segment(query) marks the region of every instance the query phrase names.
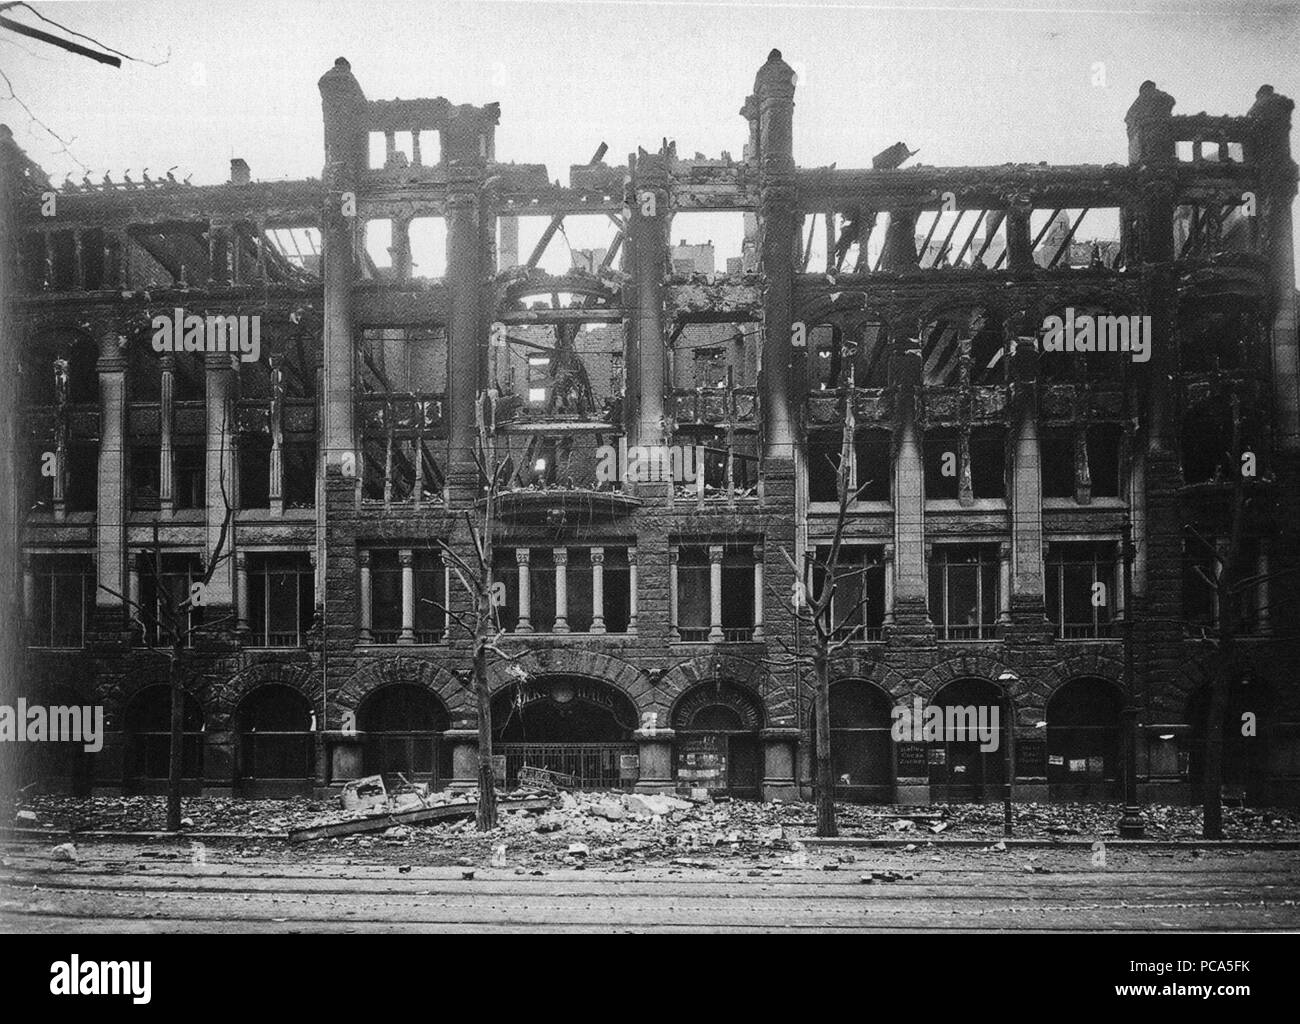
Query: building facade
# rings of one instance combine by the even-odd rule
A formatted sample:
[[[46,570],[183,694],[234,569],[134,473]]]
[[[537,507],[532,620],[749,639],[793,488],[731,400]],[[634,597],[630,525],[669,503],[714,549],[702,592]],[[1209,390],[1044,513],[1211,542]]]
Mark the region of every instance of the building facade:
[[[809,795],[813,751],[809,624],[799,619],[797,569],[833,543],[840,460],[856,495],[843,530],[830,707],[833,764],[845,799],[915,803],[989,799],[1012,769],[1020,799],[1116,799],[1131,737],[1143,801],[1196,801],[1218,627],[1233,622],[1225,785],[1250,802],[1291,802],[1300,794],[1300,708],[1296,523],[1300,521],[1300,371],[1291,216],[1297,174],[1288,143],[1293,102],[1263,86],[1244,116],[1174,115],[1174,99],[1146,82],[1127,113],[1128,163],[1108,165],[801,169],[792,150],[795,76],[774,50],[740,109],[749,131],[742,158],[680,158],[671,142],[612,167],[601,150],[559,186],[543,166],[497,160],[498,107],[369,98],[343,58],[321,78],[325,164],[322,181],[256,182],[238,159],[226,184],[195,187],[169,179],[53,185],[4,138],[14,240],[11,344],[20,354],[16,468],[22,512],[22,693],[30,702],[104,704],[109,732],[102,752],[42,751],[24,764],[24,779],[97,792],[156,792],[166,777],[171,673],[186,688],[184,773],[191,792],[256,795],[325,790],[374,771],[400,771],[444,785],[474,786],[477,742],[464,571],[490,561],[500,634],[489,666],[498,770],[510,783],[525,764],[567,772],[586,786],[710,789],[785,800]],[[894,707],[999,707],[1014,756],[966,742],[891,738]],[[1241,494],[1250,500],[1233,576],[1245,581],[1225,608],[1213,586]],[[568,224],[604,224],[609,238],[563,257]],[[491,510],[492,543],[476,546],[473,530]]]

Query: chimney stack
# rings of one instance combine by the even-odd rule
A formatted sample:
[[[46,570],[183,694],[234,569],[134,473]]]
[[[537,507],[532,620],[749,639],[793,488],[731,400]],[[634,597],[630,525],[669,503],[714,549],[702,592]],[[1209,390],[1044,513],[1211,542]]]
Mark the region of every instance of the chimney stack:
[[[251,177],[249,165],[243,158],[232,158],[230,162],[230,183],[236,185],[246,185],[250,183]]]

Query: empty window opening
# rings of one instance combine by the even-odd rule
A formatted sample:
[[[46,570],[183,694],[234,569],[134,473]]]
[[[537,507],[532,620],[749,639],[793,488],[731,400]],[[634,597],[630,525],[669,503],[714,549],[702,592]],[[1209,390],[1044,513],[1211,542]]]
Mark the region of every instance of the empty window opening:
[[[808,441],[807,476],[808,480],[809,500],[815,502],[838,502],[838,472],[841,459],[842,439],[840,433],[829,431],[809,433]]]
[[[194,584],[203,580],[204,572],[200,557],[195,554],[162,554],[157,570],[152,553],[142,553],[138,556],[137,569],[140,581],[140,607],[138,613],[146,645],[150,647],[168,647],[179,641],[183,647],[193,646],[195,634],[203,624],[204,608],[192,602]]]
[[[574,270],[598,274],[606,267],[616,267],[622,252],[623,238],[620,220],[603,215],[577,214],[553,217],[543,216],[499,217],[497,227],[498,263],[502,269],[517,265],[538,269],[553,276],[563,276]]]
[[[1064,543],[1052,542],[1045,565],[1046,601],[1047,617],[1054,625],[1059,639],[1090,639],[1111,637],[1116,605],[1116,553],[1114,543],[1074,542]]]
[[[1001,210],[961,209],[945,211],[924,211],[917,216],[915,241],[920,267],[924,269],[941,269],[951,267],[986,267],[998,262],[1005,252],[1005,214]]]
[[[270,509],[271,438],[267,433],[250,433],[240,434],[238,451],[239,484],[238,493],[240,509]]]
[[[266,236],[274,250],[273,260],[276,256],[293,268],[318,276],[321,271],[321,233],[319,228],[312,226],[292,226],[286,227],[267,228]]]
[[[1246,201],[1241,195],[1228,195],[1182,203],[1175,207],[1173,225],[1175,254],[1178,258],[1191,257],[1205,257],[1228,252],[1255,252],[1258,247],[1258,218],[1248,214]]]
[[[882,548],[876,546],[844,544],[839,551],[838,562],[834,569],[835,587],[831,602],[823,620],[825,626],[836,639],[850,639],[860,641],[874,641],[882,639],[884,616],[884,565]],[[830,569],[830,546],[822,545],[815,549],[812,577],[813,596],[820,595]]]
[[[973,496],[978,499],[1001,499],[1006,497],[1006,430],[1002,427],[980,427],[972,430],[969,447],[971,464],[970,472]]]
[[[365,222],[363,234],[363,245],[367,263],[364,276],[374,278],[391,276],[379,272],[392,270],[393,264],[393,222],[388,219],[373,219]]]
[[[892,442],[887,431],[864,430],[859,432],[855,440],[856,478],[859,500],[886,502],[891,501],[892,461]]]
[[[1087,428],[1087,455],[1092,497],[1116,498],[1121,496],[1121,460],[1123,436],[1123,428],[1118,423],[1093,424]]]
[[[155,511],[160,508],[161,476],[160,466],[161,452],[159,446],[135,444],[131,447],[128,454],[128,469],[131,491],[131,508],[137,511]]]
[[[960,453],[960,434],[955,428],[937,428],[926,432],[924,443],[925,496],[927,500],[956,500],[960,494],[960,480],[962,472]]]
[[[997,546],[992,545],[943,545],[935,545],[929,567],[929,611],[941,640],[994,640],[1000,605],[999,597],[1000,571]]]
[[[1030,229],[1034,260],[1041,268],[1067,268],[1117,269],[1121,262],[1120,210],[1116,207],[1036,209],[1030,215]]]
[[[315,591],[314,572],[309,555],[305,552],[288,553],[248,553],[247,560],[249,606],[246,615],[250,632],[248,644],[258,647],[301,647],[312,624]]]
[[[88,613],[94,609],[95,579],[91,560],[85,555],[40,555],[30,557],[33,592],[29,603],[28,646],[44,648],[79,648],[83,646]]]
[[[1074,498],[1076,491],[1076,462],[1074,438],[1071,432],[1057,429],[1043,432],[1040,439],[1042,493],[1045,498]]]
[[[175,508],[180,509],[197,509],[205,507],[206,479],[206,448],[198,446],[177,446],[173,454],[173,479]]]
[[[733,211],[679,213],[673,215],[670,230],[671,247],[670,254],[674,274],[735,275],[756,269],[756,245],[752,231],[747,233],[747,213]]]
[[[408,231],[412,277],[435,280],[445,278],[447,270],[447,226],[445,217],[421,217],[411,220]]]
[[[1181,369],[1192,374],[1238,369],[1248,364],[1260,350],[1263,333],[1260,317],[1252,303],[1232,297],[1216,297],[1187,304],[1180,312],[1179,324]]]

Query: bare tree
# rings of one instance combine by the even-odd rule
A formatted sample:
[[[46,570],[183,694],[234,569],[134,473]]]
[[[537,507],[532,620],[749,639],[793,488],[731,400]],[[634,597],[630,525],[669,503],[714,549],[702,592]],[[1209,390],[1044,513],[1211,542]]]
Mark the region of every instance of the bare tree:
[[[98,587],[121,601],[132,611],[132,622],[140,628],[142,641],[147,648],[167,657],[170,695],[169,747],[166,828],[171,831],[180,831],[182,818],[181,793],[183,766],[185,683],[192,660],[194,637],[231,621],[233,616],[195,623],[192,616],[193,610],[206,604],[207,590],[218,568],[232,557],[232,530],[235,513],[226,484],[225,446],[223,442],[219,478],[224,511],[218,539],[199,578],[192,581],[183,595],[171,592],[164,579],[158,520],[154,519],[152,552],[147,566],[154,583],[156,599],[149,608],[101,583]],[[223,413],[221,433],[224,442],[228,428],[228,417]]]
[[[805,668],[811,667],[815,683],[814,732],[816,753],[815,796],[818,837],[837,836],[830,728],[830,665],[836,655],[852,641],[858,629],[851,624],[869,600],[865,594],[845,609],[833,600],[843,581],[861,575],[862,569],[845,569],[840,559],[850,509],[871,482],[852,487],[851,469],[854,452],[853,382],[851,369],[840,389],[845,414],[836,476],[837,512],[831,541],[824,557],[815,554],[800,566],[788,551],[781,549],[796,578],[795,616],[798,624],[808,626],[812,639],[811,652],[794,651],[778,637],[774,637],[787,653],[780,663],[795,666],[800,675]]]
[[[497,826],[497,809],[493,760],[493,730],[488,669],[489,654],[506,661],[514,661],[522,654],[506,652],[500,645],[504,635],[499,623],[498,611],[505,591],[494,579],[495,529],[497,504],[513,472],[510,460],[498,458],[495,442],[495,394],[487,393],[478,396],[478,446],[474,453],[485,494],[480,512],[463,511],[471,548],[466,558],[446,539],[438,538],[438,547],[470,601],[470,612],[465,616],[452,609],[449,595],[446,604],[429,601],[471,637],[471,678],[477,706],[478,747],[478,800],[476,824],[478,831],[489,831]]]
[[[1233,479],[1226,542],[1218,545],[1189,523],[1185,530],[1205,554],[1210,571],[1198,565],[1193,573],[1213,593],[1218,610],[1217,620],[1207,638],[1211,644],[1209,698],[1205,726],[1203,766],[1203,837],[1222,838],[1222,793],[1224,774],[1224,725],[1231,683],[1237,663],[1237,640],[1241,625],[1238,610],[1243,597],[1257,589],[1261,583],[1297,574],[1293,568],[1260,575],[1247,562],[1247,533],[1265,514],[1262,504],[1261,481],[1245,466],[1254,457],[1245,441],[1240,397],[1234,393],[1230,398],[1231,419],[1230,446],[1227,456]]]

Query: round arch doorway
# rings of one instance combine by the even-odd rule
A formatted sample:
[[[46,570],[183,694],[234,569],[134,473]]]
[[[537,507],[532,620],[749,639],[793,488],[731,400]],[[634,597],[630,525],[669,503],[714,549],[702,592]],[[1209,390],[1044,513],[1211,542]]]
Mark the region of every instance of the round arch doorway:
[[[671,719],[675,734],[675,773],[680,789],[704,788],[712,792],[751,799],[760,799],[763,769],[763,757],[760,733],[763,721],[761,704],[740,688],[721,681],[703,683],[687,691],[674,707]]]
[[[928,738],[931,794],[933,803],[971,803],[995,800],[1001,796],[1006,769],[1006,751],[1003,746],[1004,728],[1012,721],[1005,695],[994,683],[978,678],[965,678],[952,681],[937,692],[931,703],[942,715],[938,739]],[[989,739],[987,745],[978,737],[981,727]],[[997,710],[996,726],[992,715]]]
[[[411,781],[428,781],[434,789],[452,775],[450,746],[441,742],[441,733],[449,728],[449,717],[438,697],[427,689],[411,683],[397,683],[377,688],[362,701],[357,710],[357,724],[363,736],[363,773],[369,775],[380,774],[404,777]]]
[[[624,693],[607,683],[580,676],[559,675],[538,677],[506,687],[492,698],[492,721],[498,777],[509,787],[517,784],[521,768],[541,769],[568,777],[565,783],[581,789],[630,789],[637,779],[637,746],[633,734],[638,725],[635,705]]]

